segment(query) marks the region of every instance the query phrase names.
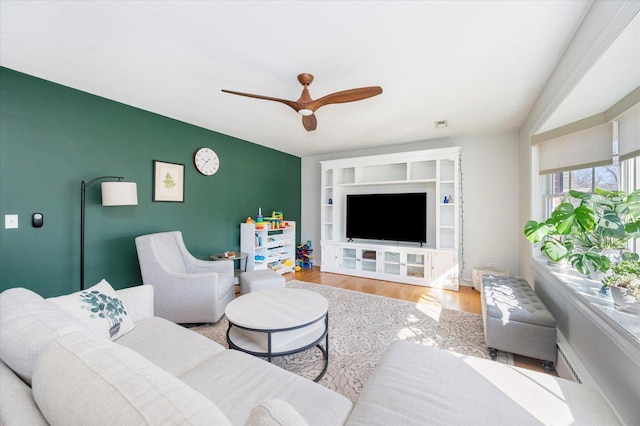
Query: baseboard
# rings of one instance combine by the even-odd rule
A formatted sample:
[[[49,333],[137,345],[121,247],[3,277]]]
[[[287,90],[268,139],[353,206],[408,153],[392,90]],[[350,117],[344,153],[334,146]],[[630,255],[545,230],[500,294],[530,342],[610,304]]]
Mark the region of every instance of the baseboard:
[[[588,386],[597,391],[609,406],[621,422],[621,424],[624,424],[620,415],[605,393],[603,392],[598,383],[593,377],[577,355],[570,346],[562,334],[558,330],[557,334],[558,338],[558,356],[556,366],[557,373],[562,378],[574,381]]]
[[[602,394],[603,393],[598,384],[589,371],[580,360],[577,354],[573,350],[561,332],[557,331],[558,341],[558,364],[565,364],[561,368],[564,370],[562,374],[558,369],[558,373],[560,377],[588,385]]]
[[[560,377],[566,379],[574,381],[580,383],[582,383],[581,379],[575,371],[565,353],[566,348],[564,348],[558,343],[557,359],[556,366],[556,371]]]

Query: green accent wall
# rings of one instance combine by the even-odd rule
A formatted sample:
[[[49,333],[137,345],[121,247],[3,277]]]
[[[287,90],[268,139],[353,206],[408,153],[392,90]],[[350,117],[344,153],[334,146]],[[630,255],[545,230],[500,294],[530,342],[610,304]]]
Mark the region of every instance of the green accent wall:
[[[134,238],[143,234],[175,230],[182,231],[186,246],[197,258],[206,259],[210,253],[239,249],[239,224],[249,216],[255,217],[260,206],[264,212],[282,210],[286,219],[300,223],[301,199],[301,158],[23,74],[6,68],[0,68],[0,288],[25,287],[47,297],[79,291],[80,245],[80,183],[104,175],[125,176],[124,180],[137,183],[139,204],[135,206],[102,207],[100,181],[92,183],[86,190],[85,278],[87,288],[105,277],[115,288],[124,288],[141,284]],[[152,202],[153,160],[185,164],[185,203]],[[217,174],[208,177],[200,175],[191,164],[195,150],[204,146],[212,148],[219,156],[221,165]],[[19,229],[4,229],[5,214],[19,215]],[[36,212],[44,214],[44,227],[32,228],[31,215]]]

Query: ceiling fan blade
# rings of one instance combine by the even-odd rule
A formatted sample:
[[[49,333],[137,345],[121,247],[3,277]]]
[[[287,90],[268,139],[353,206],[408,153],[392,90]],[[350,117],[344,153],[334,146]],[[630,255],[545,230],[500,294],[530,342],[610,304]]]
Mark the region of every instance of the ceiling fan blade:
[[[314,111],[322,106],[330,104],[343,103],[357,101],[369,98],[380,94],[383,92],[381,87],[377,86],[372,86],[370,87],[366,87],[347,90],[330,94],[313,101],[306,106],[308,108]]]
[[[317,121],[316,117],[313,113],[312,115],[304,116],[302,117],[302,121],[304,128],[308,131],[312,131],[316,129],[317,125]]]
[[[304,107],[303,105],[297,102],[293,101],[286,100],[278,98],[265,96],[246,93],[227,90],[225,89],[221,89],[223,92],[242,96],[271,101],[279,102],[289,106],[297,112]]]

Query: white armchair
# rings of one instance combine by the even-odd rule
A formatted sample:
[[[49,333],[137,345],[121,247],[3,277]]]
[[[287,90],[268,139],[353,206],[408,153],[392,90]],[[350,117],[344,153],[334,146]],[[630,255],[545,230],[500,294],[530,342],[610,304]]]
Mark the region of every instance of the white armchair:
[[[184,244],[181,231],[173,231],[140,236],[135,239],[140,268],[144,284],[153,286],[155,293],[154,305],[155,315],[177,323],[209,323],[218,321],[224,313],[225,306],[234,299],[234,268],[233,261],[207,261],[198,259],[191,255]]]

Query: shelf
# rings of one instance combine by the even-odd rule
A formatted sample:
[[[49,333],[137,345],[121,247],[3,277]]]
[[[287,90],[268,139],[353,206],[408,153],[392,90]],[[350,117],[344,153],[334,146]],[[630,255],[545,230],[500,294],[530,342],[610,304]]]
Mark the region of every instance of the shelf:
[[[248,253],[246,268],[247,271],[270,269],[275,265],[279,268],[278,272],[282,273],[290,271],[295,263],[295,222],[287,221],[290,225],[282,228],[270,229],[267,225],[262,229],[255,229],[255,223],[250,224],[242,223],[241,226],[240,251]],[[259,237],[261,244],[256,246],[257,235]],[[255,260],[256,256],[264,257],[264,260]],[[292,266],[286,266],[282,265],[285,261]]]
[[[405,180],[387,181],[371,182],[353,183],[349,183],[339,184],[336,186],[347,187],[367,186],[382,185],[391,185],[404,184],[408,184],[415,183],[413,184],[428,183],[435,183],[437,179],[422,179],[420,180]]]

